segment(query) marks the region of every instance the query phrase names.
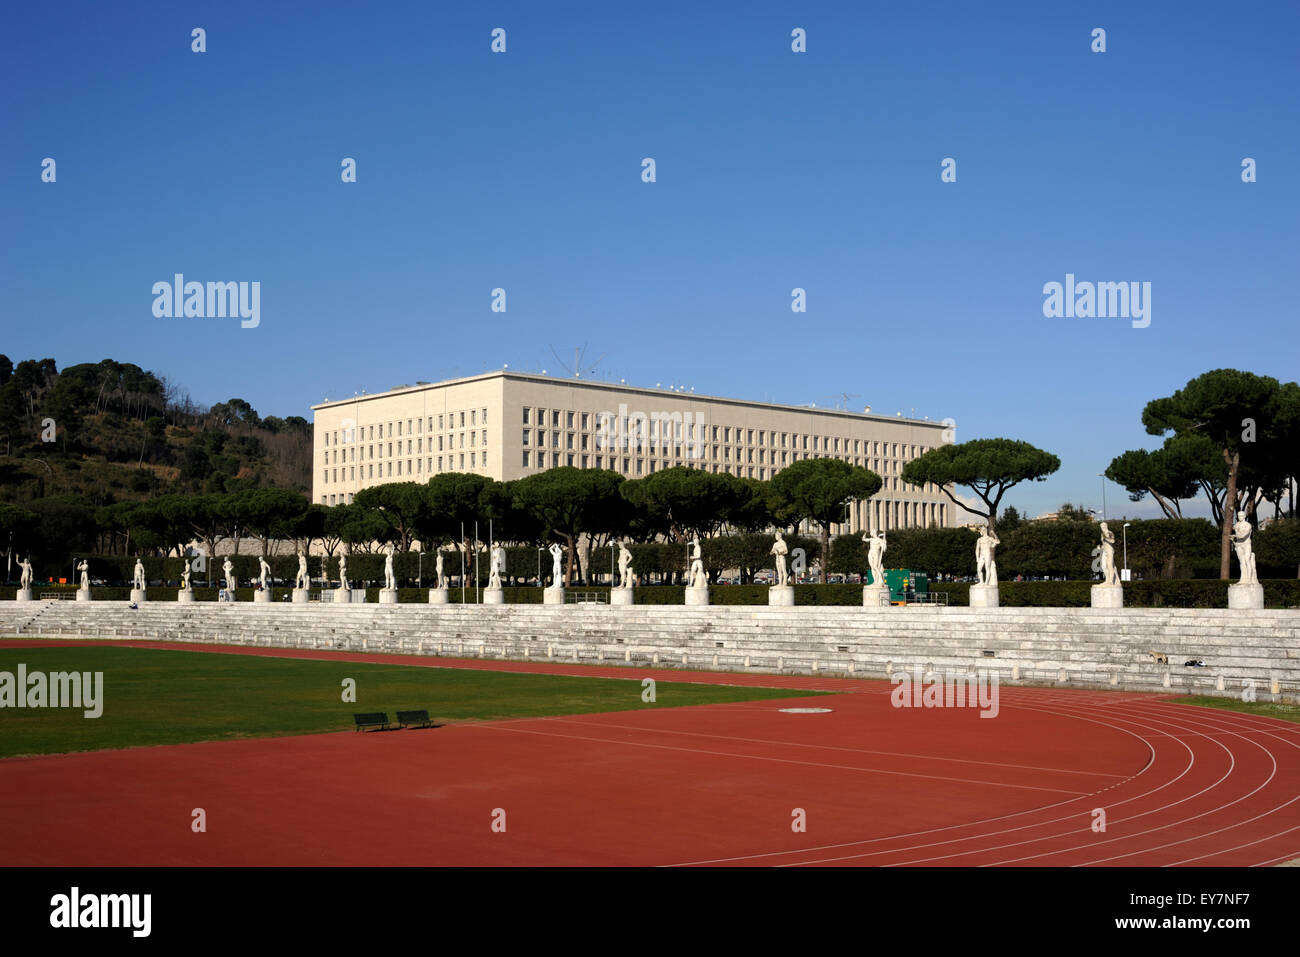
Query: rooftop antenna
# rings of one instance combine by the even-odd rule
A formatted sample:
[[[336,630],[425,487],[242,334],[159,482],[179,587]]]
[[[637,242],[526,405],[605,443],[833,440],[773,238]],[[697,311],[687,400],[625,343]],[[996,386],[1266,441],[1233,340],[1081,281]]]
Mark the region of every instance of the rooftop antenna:
[[[826,398],[831,403],[833,408],[842,409],[847,411],[849,399],[860,397],[860,394],[851,394],[846,392],[842,392]]]
[[[552,355],[566,372],[576,378],[582,378],[595,372],[603,358],[607,355],[603,353],[593,362],[586,362],[587,347],[585,343],[581,348],[574,347],[574,358],[571,366],[559,357],[553,346],[549,347]]]

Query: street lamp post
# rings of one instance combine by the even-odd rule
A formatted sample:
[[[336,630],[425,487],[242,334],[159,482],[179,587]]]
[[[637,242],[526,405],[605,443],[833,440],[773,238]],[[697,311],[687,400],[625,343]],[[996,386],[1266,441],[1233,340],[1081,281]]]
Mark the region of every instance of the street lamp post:
[[[1098,477],[1101,478],[1101,487],[1103,503],[1103,521],[1107,520],[1106,496],[1105,491],[1105,478],[1104,473],[1098,473]]]
[[[422,588],[422,567],[423,545],[422,542],[420,548],[417,554],[418,555],[417,566],[417,588]]]
[[[617,542],[611,540],[610,544],[611,552],[611,572],[609,582],[610,587],[612,590],[614,586],[615,568],[615,559],[617,547]]]
[[[537,581],[538,587],[543,587],[541,575],[541,556],[543,549],[541,546],[537,546],[537,553],[538,558],[537,567]]]
[[[1123,525],[1123,541],[1124,567],[1123,569],[1126,581],[1131,577],[1127,561],[1127,528],[1132,524],[1126,521]]]

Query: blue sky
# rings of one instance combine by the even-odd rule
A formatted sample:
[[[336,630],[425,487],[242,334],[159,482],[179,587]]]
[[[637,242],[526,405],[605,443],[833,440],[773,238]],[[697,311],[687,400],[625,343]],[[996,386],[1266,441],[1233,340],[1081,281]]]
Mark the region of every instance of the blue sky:
[[[1158,444],[1139,424],[1143,404],[1223,365],[1296,380],[1300,113],[1300,10],[1295,3],[905,4],[475,4],[59,3],[8,5],[0,16],[0,350],[14,359],[54,356],[61,366],[111,357],[169,375],[205,404],[242,396],[264,414],[305,414],[321,399],[498,368],[561,371],[551,354],[584,345],[604,375],[641,385],[678,382],[704,393],[819,405],[850,392],[852,407],[957,420],[957,440],[996,435],[1024,439],[1061,456],[1062,471],[1006,500],[1035,515],[1067,500],[1100,507],[1099,472],[1123,449]],[[261,326],[243,330],[236,319],[155,318],[151,287],[178,272],[195,281],[260,281]],[[1151,282],[1152,321],[1044,318],[1042,285],[1070,273],[1082,280]],[[1156,515],[1109,488],[1109,513]],[[1258,161],[1258,183],[1241,182],[1242,158]],[[490,52],[492,28],[507,30],[507,53]],[[340,182],[342,158],[357,160],[357,183]],[[792,288],[807,290],[807,313],[791,313]],[[939,181],[944,157],[957,160],[957,183]],[[792,28],[807,30],[807,53],[790,51]],[[206,29],[207,53],[191,52],[192,28]],[[641,182],[642,158],[656,159],[657,183]],[[40,182],[43,158],[57,160],[57,182]],[[507,313],[489,310],[494,287],[506,289]],[[1090,52],[1094,27],[1106,29],[1106,53]]]

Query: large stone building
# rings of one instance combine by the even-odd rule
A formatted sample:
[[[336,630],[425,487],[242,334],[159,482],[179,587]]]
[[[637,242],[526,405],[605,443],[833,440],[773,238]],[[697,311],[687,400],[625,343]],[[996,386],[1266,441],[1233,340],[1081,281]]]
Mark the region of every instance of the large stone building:
[[[502,370],[438,383],[426,383],[314,405],[313,501],[328,505],[350,502],[356,490],[398,480],[423,482],[441,472],[464,471],[508,481],[561,465],[612,470],[633,479],[679,464],[763,480],[802,457],[835,457],[870,469],[883,477],[883,489],[868,501],[850,505],[847,531],[956,524],[955,507],[939,488],[916,488],[901,482],[902,464],[952,438],[945,423],[821,408],[783,405]]]

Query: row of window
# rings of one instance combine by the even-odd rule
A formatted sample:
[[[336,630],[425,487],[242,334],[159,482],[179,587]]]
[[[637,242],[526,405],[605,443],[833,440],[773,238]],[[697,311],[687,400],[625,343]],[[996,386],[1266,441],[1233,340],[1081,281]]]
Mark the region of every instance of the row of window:
[[[360,474],[356,465],[340,468],[327,468],[323,470],[322,480],[325,484],[382,478],[398,478],[444,471],[444,459],[446,471],[466,470],[467,464],[466,452],[452,455],[391,461],[379,462],[377,474],[375,463],[360,466]],[[488,452],[468,452],[468,469],[473,470],[487,469],[488,465]]]
[[[466,435],[468,434],[470,448],[488,446],[488,431],[484,429],[480,431],[464,432],[446,436],[440,435],[436,436],[437,451],[444,451],[444,438],[446,449],[466,448]],[[361,460],[380,458],[385,458],[385,443],[363,445],[342,449],[343,461],[357,461],[359,448]],[[404,454],[402,448],[402,442],[398,440],[396,455],[422,455],[425,451],[423,438],[413,440],[407,439]],[[340,449],[334,448],[323,451],[324,464],[337,464],[340,460]],[[394,457],[393,442],[388,442],[387,447],[387,457]],[[429,452],[434,451],[435,436],[429,436]]]
[[[405,434],[402,419],[365,426],[347,425],[343,429],[323,432],[323,443],[326,447],[374,440],[377,427],[379,439],[394,437],[394,428],[398,437],[409,436],[436,431],[443,431],[466,427],[468,421],[469,427],[486,426],[488,422],[488,409],[482,408],[431,416],[425,417],[405,419]]]
[[[574,429],[603,431],[620,436],[628,436],[631,442],[669,437],[679,440],[733,443],[744,444],[759,447],[785,448],[837,453],[910,459],[930,450],[923,446],[833,436],[792,433],[748,428],[721,426],[661,419],[648,419],[641,425],[636,417],[624,416],[620,422],[612,415],[528,407],[522,408],[522,424],[554,429]]]
[[[647,453],[682,458],[728,462],[732,460],[733,446],[699,445],[699,455],[694,454],[695,445],[690,444],[660,443],[638,440],[623,443],[613,443],[608,451],[615,452],[631,452],[639,455]],[[735,447],[735,462],[742,462],[784,466],[801,458],[801,453],[775,449]],[[551,431],[549,445],[551,449],[587,451],[589,447],[589,435]],[[855,465],[870,468],[878,474],[900,473],[902,462],[885,460],[883,473],[881,460],[853,456],[844,458]],[[547,431],[526,429],[521,432],[521,447],[548,448]],[[605,443],[598,437],[590,444],[597,449],[604,449]],[[544,463],[546,455],[539,453],[536,460]]]
[[[699,463],[678,458],[657,460],[630,456],[577,454],[557,451],[548,452],[541,450],[523,449],[521,455],[521,466],[526,469],[545,469],[565,465],[583,468],[608,469],[627,475],[641,475],[682,465],[698,467],[716,474],[720,472],[764,480],[774,476],[780,467],[733,465],[729,462]],[[882,490],[913,490],[914,486],[900,486],[900,479],[895,476],[883,476]],[[934,490],[928,482],[921,491],[928,493]],[[786,464],[782,453],[782,465]],[[790,453],[797,458],[798,453]]]

